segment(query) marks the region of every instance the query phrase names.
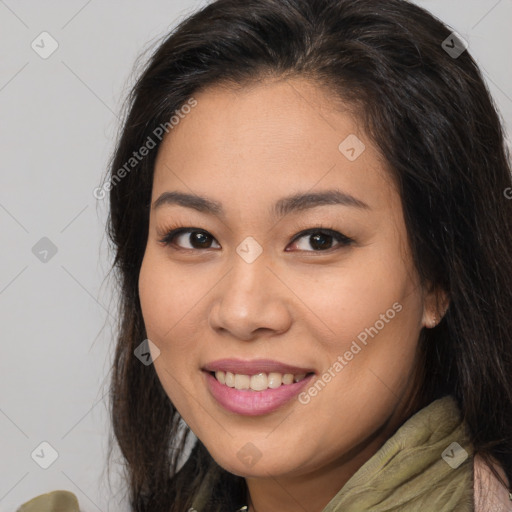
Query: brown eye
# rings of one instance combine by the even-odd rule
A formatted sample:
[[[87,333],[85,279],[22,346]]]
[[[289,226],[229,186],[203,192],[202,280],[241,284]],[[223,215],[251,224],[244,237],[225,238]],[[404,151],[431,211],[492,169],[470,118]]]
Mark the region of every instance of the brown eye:
[[[320,252],[329,250],[333,248],[332,245],[335,240],[339,245],[344,246],[350,245],[353,241],[353,240],[336,231],[323,229],[313,228],[302,233],[294,239],[293,243],[297,244],[297,240],[304,238],[306,240],[298,250],[302,250],[312,252]],[[313,251],[310,250],[312,247]]]
[[[189,229],[183,228],[178,229],[172,230],[165,235],[160,241],[162,243],[167,246],[173,244],[185,249],[207,249],[211,248],[211,242],[216,239],[205,231],[192,228]],[[184,243],[188,243],[190,247],[183,246]],[[181,243],[175,241],[181,239]]]

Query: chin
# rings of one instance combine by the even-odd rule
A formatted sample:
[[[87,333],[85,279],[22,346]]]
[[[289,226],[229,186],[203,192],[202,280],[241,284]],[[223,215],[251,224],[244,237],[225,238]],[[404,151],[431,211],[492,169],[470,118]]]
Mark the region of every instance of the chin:
[[[220,456],[212,455],[217,464],[230,473],[245,478],[267,478],[271,476],[278,476],[290,473],[294,467],[301,467],[300,463],[295,464],[279,450],[275,450],[273,458],[265,460],[264,455],[257,456],[256,451],[252,457],[243,452],[244,448],[232,457]],[[277,456],[277,460],[274,460],[274,456]],[[249,452],[249,447],[245,449]]]

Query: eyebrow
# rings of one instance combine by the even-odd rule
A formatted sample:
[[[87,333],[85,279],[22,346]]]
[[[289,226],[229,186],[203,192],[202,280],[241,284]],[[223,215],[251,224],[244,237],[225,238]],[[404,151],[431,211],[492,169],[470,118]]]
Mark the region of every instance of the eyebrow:
[[[339,205],[355,207],[361,209],[371,209],[366,203],[349,194],[334,189],[313,193],[299,193],[279,199],[272,207],[270,213],[275,217],[281,217],[286,215],[291,212],[300,211],[324,205]],[[155,210],[165,205],[179,205],[185,207],[194,209],[200,212],[223,216],[224,214],[222,203],[206,197],[175,191],[162,193],[153,203],[152,208]]]

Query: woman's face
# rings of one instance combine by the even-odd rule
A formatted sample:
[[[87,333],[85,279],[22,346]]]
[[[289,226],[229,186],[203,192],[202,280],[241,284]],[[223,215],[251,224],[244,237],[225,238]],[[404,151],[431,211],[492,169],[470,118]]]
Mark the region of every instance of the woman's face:
[[[305,475],[321,468],[361,463],[374,453],[399,423],[413,385],[419,332],[433,318],[410,257],[400,199],[376,149],[348,111],[334,110],[332,98],[324,90],[302,79],[266,82],[236,91],[214,87],[194,96],[198,103],[169,133],[160,147],[155,168],[148,240],[139,278],[140,299],[148,337],[160,351],[153,364],[163,387],[182,417],[220,465],[233,473],[249,477]],[[171,228],[191,229],[175,235],[166,245],[160,241]]]

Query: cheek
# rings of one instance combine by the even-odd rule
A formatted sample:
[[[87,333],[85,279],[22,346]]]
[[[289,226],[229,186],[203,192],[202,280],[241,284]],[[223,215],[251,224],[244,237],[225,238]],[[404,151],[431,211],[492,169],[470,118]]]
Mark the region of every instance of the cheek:
[[[171,339],[174,348],[178,349],[182,346],[190,350],[194,334],[199,327],[197,312],[201,306],[201,299],[205,294],[205,287],[194,273],[191,266],[189,271],[183,268],[177,269],[168,259],[148,250],[143,259],[139,276],[139,294],[145,326],[149,337],[153,336],[162,351],[167,349]]]
[[[388,264],[380,258],[372,258],[371,261],[350,262],[343,266],[323,273],[319,272],[312,278],[298,281],[294,290],[299,297],[305,297],[304,302],[311,313],[306,316],[311,318],[310,325],[318,325],[317,339],[324,340],[326,347],[350,340],[376,324],[379,331],[391,331],[390,326],[412,329],[417,326],[421,315],[422,304],[418,294],[418,290],[410,278],[406,268],[397,264]]]
[[[165,268],[160,265],[157,259],[152,256],[151,251],[146,250],[139,276],[139,295],[144,322],[149,339],[152,337],[159,340],[164,337],[165,331],[169,329],[169,323],[163,320],[170,314],[172,315],[174,301],[172,295],[174,288],[168,286],[169,276],[166,275]],[[164,292],[167,289],[169,293]]]
[[[368,258],[353,260],[324,278],[317,279],[314,286],[307,287],[305,281],[300,293],[307,298],[307,306],[317,315],[310,325],[316,325],[318,330],[312,336],[318,340],[323,356],[323,370],[335,375],[334,384],[329,386],[334,395],[321,398],[327,402],[335,396],[343,396],[357,408],[368,400],[374,405],[372,397],[383,400],[383,389],[389,389],[391,400],[400,395],[407,385],[414,367],[423,306],[419,287],[411,277],[415,275],[391,249],[387,252],[381,247],[373,254],[368,253]]]
[[[168,260],[149,250],[144,256],[139,276],[139,293],[142,312],[148,338],[158,346],[160,353],[154,362],[155,371],[167,395],[180,413],[189,419],[193,417],[188,399],[189,394],[194,392],[195,383],[193,379],[194,373],[189,366],[195,359],[193,355],[199,338],[197,334],[197,321],[192,321],[194,306],[199,300],[192,284],[193,280],[188,279],[186,273],[174,270]],[[195,432],[196,427],[193,419],[190,424]]]

